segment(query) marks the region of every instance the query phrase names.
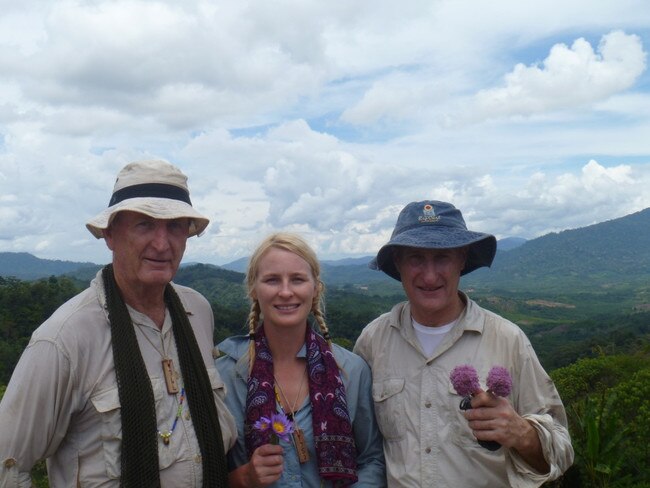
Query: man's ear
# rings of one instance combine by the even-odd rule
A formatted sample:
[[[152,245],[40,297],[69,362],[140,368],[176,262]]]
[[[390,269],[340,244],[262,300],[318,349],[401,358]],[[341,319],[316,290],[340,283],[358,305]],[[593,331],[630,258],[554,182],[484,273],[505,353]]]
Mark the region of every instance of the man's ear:
[[[469,245],[461,248],[462,268],[463,270],[467,262],[467,260],[469,256],[469,252],[470,248]]]
[[[105,242],[109,250],[113,251],[113,238],[111,225],[110,224],[107,228],[102,231]]]
[[[392,247],[390,250],[393,263],[396,269],[399,271],[399,263],[401,259],[401,250],[397,247]]]

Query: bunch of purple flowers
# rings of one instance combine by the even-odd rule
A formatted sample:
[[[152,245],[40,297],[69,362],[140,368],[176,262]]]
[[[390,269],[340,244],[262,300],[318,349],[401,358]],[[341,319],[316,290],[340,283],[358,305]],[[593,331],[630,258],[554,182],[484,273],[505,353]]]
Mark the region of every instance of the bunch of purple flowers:
[[[472,365],[461,365],[454,368],[450,374],[450,380],[454,388],[458,394],[464,397],[468,397],[473,395],[481,388],[476,370]],[[488,391],[498,396],[504,397],[509,395],[512,389],[512,379],[507,369],[500,366],[495,366],[490,369],[486,381]]]
[[[254,423],[253,428],[261,432],[269,430],[271,431],[271,444],[278,444],[279,438],[286,442],[290,441],[290,437],[294,430],[294,423],[283,413],[273,413],[270,418],[266,417],[262,417]]]
[[[466,410],[471,409],[471,397],[480,390],[480,385],[476,369],[472,366],[467,364],[455,367],[450,374],[450,380],[456,392],[463,397],[460,404],[460,410]],[[512,390],[512,379],[507,369],[500,366],[494,366],[490,370],[486,379],[486,383],[489,392],[497,396],[505,397],[509,395]],[[486,441],[478,440],[479,444],[483,447],[493,451],[498,449],[502,446],[496,441]]]

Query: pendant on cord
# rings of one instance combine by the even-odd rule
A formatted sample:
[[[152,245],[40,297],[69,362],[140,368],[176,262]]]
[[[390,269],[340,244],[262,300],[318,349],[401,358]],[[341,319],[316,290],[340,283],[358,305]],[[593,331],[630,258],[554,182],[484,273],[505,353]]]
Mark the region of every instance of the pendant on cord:
[[[169,358],[162,359],[162,366],[166,384],[167,390],[169,394],[177,394],[179,391],[178,383],[177,382],[173,364],[173,360]]]
[[[300,463],[306,463],[309,459],[309,453],[305,439],[303,430],[299,428],[295,428],[293,433],[293,437],[298,457]]]

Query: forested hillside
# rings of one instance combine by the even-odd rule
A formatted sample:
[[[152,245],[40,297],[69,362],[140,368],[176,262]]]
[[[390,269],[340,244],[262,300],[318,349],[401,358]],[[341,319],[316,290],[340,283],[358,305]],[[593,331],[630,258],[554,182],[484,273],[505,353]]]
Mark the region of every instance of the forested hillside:
[[[576,464],[562,480],[551,485],[558,487],[592,487],[596,486],[647,487],[650,482],[650,449],[647,441],[650,437],[650,311],[640,310],[624,313],[601,313],[590,318],[576,319],[576,311],[587,307],[577,302],[574,308],[539,304],[529,297],[485,295],[477,298],[488,308],[501,308],[500,312],[514,319],[520,319],[542,362],[551,374],[565,403],[569,417],[573,442],[577,453]],[[67,277],[52,277],[34,282],[0,278],[0,396],[32,331],[62,303],[83,287]],[[198,289],[208,297],[214,310],[217,326],[215,341],[236,333],[243,333],[248,307],[242,284],[243,274],[205,265],[192,265],[180,270],[175,281]],[[327,295],[327,316],[335,341],[350,348],[362,327],[379,314],[390,309],[403,295],[380,295],[351,285],[330,288]],[[47,487],[43,464],[39,464],[34,474],[38,485]]]
[[[13,369],[22,351],[27,344],[33,330],[48,317],[64,302],[79,291],[71,279],[54,277],[33,282],[20,281],[14,278],[0,278],[0,384],[6,384]]]
[[[504,288],[508,290],[531,290],[550,289],[569,290],[573,287],[598,286],[617,289],[622,284],[647,285],[650,281],[650,208],[642,211],[617,219],[582,228],[553,233],[531,240],[512,250],[498,253],[491,269],[480,269],[466,277],[468,285],[492,288]]]

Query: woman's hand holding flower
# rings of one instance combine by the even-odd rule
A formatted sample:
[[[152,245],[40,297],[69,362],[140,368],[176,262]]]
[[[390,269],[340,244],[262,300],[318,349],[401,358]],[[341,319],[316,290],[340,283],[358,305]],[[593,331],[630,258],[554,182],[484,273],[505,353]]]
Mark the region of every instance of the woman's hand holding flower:
[[[279,480],[282,474],[284,468],[283,463],[283,448],[278,445],[266,444],[255,449],[249,462],[240,466],[229,473],[229,488],[263,488]]]
[[[259,447],[254,451],[250,461],[246,464],[248,481],[246,486],[250,487],[261,488],[269,485],[279,480],[283,471],[283,449],[280,445],[266,444]]]
[[[264,487],[280,479],[283,469],[283,448],[278,444],[280,439],[285,441],[289,441],[294,428],[293,422],[283,413],[275,413],[268,418],[263,417],[254,424],[253,428],[262,432],[270,431],[270,444],[266,444],[259,447],[254,451],[250,461],[247,465],[248,469],[247,476],[249,483],[245,486],[259,488]]]

